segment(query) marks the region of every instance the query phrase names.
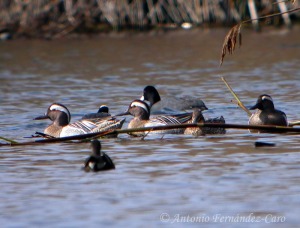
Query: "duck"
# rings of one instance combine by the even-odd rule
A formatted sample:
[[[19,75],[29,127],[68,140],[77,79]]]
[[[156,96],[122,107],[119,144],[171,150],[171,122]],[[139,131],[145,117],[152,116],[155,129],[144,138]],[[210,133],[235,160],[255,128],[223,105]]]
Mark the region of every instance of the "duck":
[[[250,116],[249,121],[249,125],[267,125],[284,126],[288,126],[288,122],[286,114],[282,111],[275,109],[274,103],[272,97],[267,94],[263,94],[258,97],[256,104],[254,106],[250,107],[250,110],[258,110]]]
[[[115,169],[115,166],[112,160],[106,153],[101,151],[101,144],[99,140],[95,139],[91,141],[92,153],[89,157],[85,160],[83,169],[87,172],[91,171],[96,172],[106,170]]]
[[[121,119],[116,119],[115,117],[111,117],[90,119],[79,120],[73,123],[70,123],[71,115],[68,109],[65,105],[58,103],[52,103],[48,108],[46,113],[44,115],[34,118],[34,120],[50,119],[53,122],[44,130],[44,134],[57,138],[61,137],[65,137],[90,133],[105,131],[113,129],[120,129],[125,121],[125,118]]]
[[[150,108],[148,104],[142,100],[136,99],[131,102],[126,112],[118,114],[117,116],[132,115],[134,118],[130,121],[128,125],[128,129],[137,128],[149,127],[162,126],[175,125],[180,124],[185,121],[183,120],[186,118],[186,114],[181,115],[183,116],[177,115],[177,118],[176,118],[172,116],[163,116],[165,115],[156,116],[152,118],[150,118]],[[184,130],[185,129],[170,129],[166,130],[160,130],[154,131],[151,133],[162,134],[182,134]],[[134,132],[129,134],[136,136],[144,136],[146,132]]]
[[[211,118],[206,120],[203,115],[202,113],[202,109],[198,107],[193,107],[192,119],[187,122],[187,123],[196,124],[215,123],[221,124],[225,124],[225,120],[223,116],[214,118]],[[197,127],[189,127],[185,129],[184,134],[192,135],[197,136],[201,136],[209,134],[225,134],[226,132],[225,128],[220,128],[202,127],[203,128]]]
[[[106,105],[101,105],[99,108],[97,113],[92,113],[86,114],[80,119],[88,119],[101,118],[111,116],[111,114],[109,112],[109,107]]]
[[[192,119],[186,123],[197,124],[202,123],[206,122],[205,121],[204,117],[202,113],[202,110],[198,108],[193,108],[193,110]],[[189,127],[184,130],[184,134],[197,136],[204,135],[205,135],[202,129],[204,128],[196,127]]]
[[[145,87],[143,91],[143,95],[141,96],[140,100],[144,101],[148,101],[151,109],[151,114],[167,114],[178,113],[179,111],[183,111],[190,108],[192,106],[202,107],[202,109],[206,110],[207,108],[203,101],[199,99],[194,98],[190,96],[178,97],[170,96],[166,97],[162,100],[159,93],[155,87],[151,85],[149,85]]]
[[[175,104],[179,102],[182,109],[181,111],[189,109],[195,110],[192,112],[175,114],[179,112],[170,108],[164,108],[164,112],[163,110],[158,111],[158,112],[154,110],[157,116],[160,113],[166,113],[163,115],[167,115],[176,118],[179,116],[179,120],[182,124],[187,123],[193,123],[194,119],[193,120],[193,115],[198,116],[200,111],[202,116],[202,111],[208,110],[207,106],[206,106],[202,100],[193,99],[192,97],[188,97],[180,98],[171,97],[169,101],[173,100]],[[140,100],[144,101],[148,101],[151,109],[151,113],[153,113],[153,106],[155,110],[156,103],[160,103],[160,96],[158,92],[154,86],[149,85],[144,88],[143,95]],[[206,127],[202,129],[202,134],[226,134],[225,128],[212,128]],[[214,123],[225,124],[225,118],[222,116],[213,118],[204,119],[204,123]],[[183,114],[186,115],[184,119],[182,118]],[[180,106],[178,104],[174,106]],[[199,118],[201,117],[196,117],[196,119]],[[186,131],[189,132],[190,130]],[[197,134],[199,133],[194,133]]]

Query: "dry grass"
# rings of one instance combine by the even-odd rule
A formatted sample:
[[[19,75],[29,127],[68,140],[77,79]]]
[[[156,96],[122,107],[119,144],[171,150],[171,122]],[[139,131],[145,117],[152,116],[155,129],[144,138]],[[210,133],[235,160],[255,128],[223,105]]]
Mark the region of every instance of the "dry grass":
[[[236,46],[237,40],[239,41],[239,47],[240,47],[242,43],[242,39],[241,30],[242,23],[239,23],[230,29],[225,38],[223,43],[221,55],[220,66],[223,64],[224,58],[226,55],[228,51],[229,54],[233,54],[234,51]]]
[[[240,22],[241,18],[246,18],[247,6],[244,1],[238,1],[230,0],[226,1],[216,0],[62,0],[2,0],[0,3],[0,30],[7,29],[12,33],[18,36],[38,37],[47,38],[57,38],[73,32],[81,33],[98,32],[104,32],[113,30],[130,29],[137,29],[142,30],[159,27],[169,28],[170,27],[178,27],[183,23],[188,22],[197,26],[202,25],[229,25]]]
[[[220,65],[221,66],[222,66],[224,59],[227,53],[232,54],[233,54],[234,51],[236,46],[237,40],[239,41],[239,46],[241,46],[242,42],[242,38],[241,29],[243,24],[253,22],[251,21],[257,20],[268,19],[274,17],[280,16],[284,14],[289,14],[294,13],[298,11],[300,11],[300,7],[297,7],[297,8],[289,10],[289,11],[281,13],[277,13],[268,15],[254,19],[246,20],[239,23],[231,28],[225,37],[222,48],[221,52]]]

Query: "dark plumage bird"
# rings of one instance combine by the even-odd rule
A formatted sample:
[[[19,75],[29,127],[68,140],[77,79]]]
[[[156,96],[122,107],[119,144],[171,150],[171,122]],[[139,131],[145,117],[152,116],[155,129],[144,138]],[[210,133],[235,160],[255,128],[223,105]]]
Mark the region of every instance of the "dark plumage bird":
[[[287,118],[285,113],[279,110],[275,109],[275,107],[272,99],[271,96],[267,95],[268,94],[264,94],[259,96],[255,105],[250,108],[250,110],[254,110],[257,109],[257,111],[253,114],[251,116],[249,120],[249,125],[271,125],[284,126],[288,126],[288,123]]]
[[[81,118],[83,119],[87,119],[102,118],[107,117],[112,115],[109,113],[109,109],[108,106],[104,105],[101,105],[97,113],[92,113],[86,114]]]
[[[85,160],[84,166],[84,170],[88,172],[90,171],[94,171],[95,172],[104,170],[115,169],[115,166],[113,162],[109,156],[105,153],[101,151],[101,144],[99,140],[92,140],[91,143],[92,151],[92,155]]]
[[[143,95],[140,99],[143,101],[147,101],[150,103],[151,113],[152,114],[163,114],[170,113],[168,114],[175,113],[173,112],[178,113],[178,111],[183,111],[187,109],[190,109],[190,107],[198,107],[202,109],[203,110],[207,110],[207,108],[202,100],[200,99],[189,96],[177,97],[172,96],[164,97],[162,100],[158,92],[154,86],[149,85],[145,87],[143,91]]]

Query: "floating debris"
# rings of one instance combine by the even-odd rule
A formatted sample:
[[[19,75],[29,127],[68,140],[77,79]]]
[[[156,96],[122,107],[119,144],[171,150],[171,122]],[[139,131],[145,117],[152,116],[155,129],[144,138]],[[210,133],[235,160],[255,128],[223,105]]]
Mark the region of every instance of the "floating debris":
[[[273,147],[277,145],[274,143],[264,142],[256,141],[255,143],[255,147]]]

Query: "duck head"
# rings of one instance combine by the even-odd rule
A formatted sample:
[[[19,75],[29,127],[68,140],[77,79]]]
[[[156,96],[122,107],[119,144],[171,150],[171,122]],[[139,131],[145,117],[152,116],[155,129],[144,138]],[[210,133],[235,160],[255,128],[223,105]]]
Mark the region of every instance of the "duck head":
[[[94,139],[94,140],[91,141],[92,154],[98,156],[102,155],[101,154],[101,144],[99,140]]]
[[[109,109],[108,106],[104,105],[101,105],[99,108],[98,113],[109,113]]]
[[[143,96],[139,99],[143,101],[145,100],[150,102],[150,107],[154,106],[153,105],[161,100],[160,96],[158,92],[154,86],[149,86],[151,85],[147,86],[146,86],[143,91]]]
[[[266,94],[263,94],[259,96],[255,105],[250,108],[250,110],[256,110],[254,109],[265,110],[274,110],[274,104],[271,96],[270,96]]]
[[[56,124],[60,126],[65,126],[69,124],[71,119],[71,116],[69,111],[66,106],[63,105],[59,103],[54,103],[49,106],[45,115],[34,118],[34,120],[49,119],[53,121]]]
[[[143,101],[139,100],[136,100],[132,101],[128,108],[126,112],[119,114],[116,116],[131,115],[135,117],[139,117],[144,120],[149,119],[150,113],[150,108],[148,104]]]

